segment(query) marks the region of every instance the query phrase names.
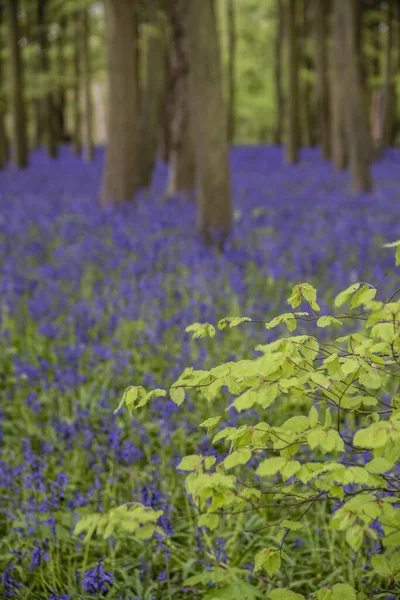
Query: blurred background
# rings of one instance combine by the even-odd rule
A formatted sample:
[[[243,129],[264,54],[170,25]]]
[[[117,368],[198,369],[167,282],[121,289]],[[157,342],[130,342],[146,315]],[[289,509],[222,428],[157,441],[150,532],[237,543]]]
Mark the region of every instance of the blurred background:
[[[369,191],[373,185],[369,165],[380,158],[385,147],[396,144],[399,137],[400,2],[394,0],[305,0],[121,0],[1,0],[1,60],[0,167],[10,158],[19,168],[28,165],[30,152],[44,145],[49,156],[56,159],[59,145],[70,144],[74,153],[91,161],[94,145],[108,145],[101,198],[105,204],[132,199],[135,188],[149,186],[157,156],[169,163],[168,194],[198,190],[198,229],[209,240],[213,231],[228,232],[231,222],[227,154],[229,144],[284,144],[287,164],[298,162],[300,146],[321,146],[321,155],[340,170],[350,166],[353,191]],[[209,217],[210,196],[219,196],[214,216]]]

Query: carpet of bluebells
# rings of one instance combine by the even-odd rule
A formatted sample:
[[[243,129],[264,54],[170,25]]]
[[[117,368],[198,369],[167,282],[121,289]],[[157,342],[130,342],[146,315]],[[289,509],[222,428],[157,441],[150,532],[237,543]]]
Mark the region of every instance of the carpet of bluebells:
[[[271,147],[240,147],[231,151],[235,230],[223,253],[203,246],[195,232],[195,205],[186,199],[165,197],[167,166],[159,163],[151,190],[137,193],[137,203],[103,211],[97,205],[104,154],[98,149],[94,163],[86,165],[64,148],[58,161],[50,161],[42,153],[33,154],[30,168],[20,173],[9,169],[0,173],[0,597],[48,600],[107,598],[123,600],[155,600],[206,597],[184,583],[189,576],[206,572],[216,563],[247,571],[247,579],[266,593],[269,584],[252,578],[252,558],[268,537],[265,531],[249,534],[264,522],[256,515],[241,515],[213,533],[197,527],[182,476],[175,468],[184,454],[213,451],[209,438],[197,425],[213,412],[194,394],[180,407],[162,398],[131,417],[124,412],[113,414],[126,386],[167,387],[190,365],[200,368],[251,355],[255,345],[276,335],[255,324],[194,342],[184,328],[196,320],[214,322],[225,316],[240,315],[266,320],[288,309],[285,300],[292,285],[305,280],[317,287],[322,310],[329,308],[334,294],[356,280],[377,284],[384,299],[396,287],[393,254],[381,245],[400,238],[400,150],[390,150],[374,168],[377,188],[371,195],[352,197],[348,190],[348,173],[335,173],[330,165],[319,160],[317,151],[305,149],[300,165],[284,167],[282,149]],[[287,542],[297,549],[298,561],[288,565],[288,574],[303,594],[337,582],[369,581],[364,556],[355,559],[338,532],[328,530],[329,516],[323,508],[312,515],[303,535]],[[134,500],[165,512],[158,522],[166,535],[142,543],[129,534],[104,541],[95,537],[87,542],[73,534],[75,523],[87,511],[103,511]],[[227,413],[228,425],[244,418],[231,409]],[[219,402],[230,405],[227,391]]]

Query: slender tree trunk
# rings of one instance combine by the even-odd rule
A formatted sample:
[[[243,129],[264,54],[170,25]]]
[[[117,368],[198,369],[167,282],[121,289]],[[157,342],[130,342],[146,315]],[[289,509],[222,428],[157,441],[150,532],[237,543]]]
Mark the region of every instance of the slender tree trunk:
[[[330,158],[330,130],[329,125],[330,121],[329,110],[328,66],[326,49],[327,39],[327,31],[328,7],[327,0],[316,0],[315,11],[315,49],[316,83],[317,111],[318,118],[319,134],[322,156],[325,160]]]
[[[315,146],[317,142],[316,128],[315,123],[316,119],[315,108],[314,87],[309,76],[299,81],[299,104],[299,129],[301,129],[302,137],[299,130],[299,146],[302,144],[306,146]],[[308,50],[310,34],[310,0],[302,0],[302,31],[301,42],[299,52],[299,61],[303,68],[307,73],[307,75],[312,74],[314,69],[314,65]]]
[[[357,17],[360,6],[360,0],[335,0],[335,9],[342,33],[342,43],[340,49],[344,66],[344,84],[346,92],[345,111],[346,136],[349,152],[349,160],[353,193],[366,192],[371,190],[373,186],[370,173],[371,145],[368,128],[364,92],[362,82],[362,72],[361,49],[357,34],[358,30]]]
[[[82,10],[82,42],[81,46],[82,50],[81,58],[82,62],[82,83],[84,103],[83,138],[83,157],[85,161],[89,162],[93,160],[94,149],[93,146],[93,136],[92,132],[93,124],[93,113],[91,69],[90,60],[90,26],[88,9]]]
[[[384,150],[390,143],[393,136],[393,131],[395,118],[396,102],[396,94],[394,85],[392,79],[392,73],[393,31],[392,4],[391,0],[388,3],[387,24],[388,26],[385,53],[385,80],[382,95],[381,109],[379,117],[379,134],[377,156],[381,157]]]
[[[298,71],[297,48],[296,21],[296,0],[285,0],[285,35],[287,46],[287,113],[286,148],[286,162],[291,165],[299,161],[299,96],[298,92],[299,86],[299,76]]]
[[[5,4],[8,39],[9,61],[9,100],[13,126],[12,137],[12,151],[11,156],[13,164],[17,167],[22,168],[28,166],[28,148],[26,130],[26,122],[24,101],[23,78],[23,68],[20,49],[18,42],[19,37],[17,16],[18,12],[18,0],[6,0]]]
[[[81,121],[80,89],[81,73],[81,61],[80,40],[82,39],[80,14],[77,12],[73,14],[72,22],[73,32],[73,73],[74,79],[72,99],[72,119],[73,123],[72,142],[73,153],[77,156],[81,154],[82,148]]]
[[[162,110],[160,131],[159,134],[159,151],[160,157],[163,162],[169,162],[170,158],[171,140],[171,125],[170,127],[173,111],[172,103],[173,104],[171,89],[173,85],[171,81],[172,77],[171,72],[170,55],[172,51],[170,47],[167,53],[165,62],[166,78],[166,83],[164,93],[164,100]]]
[[[168,177],[167,195],[171,197],[181,193],[189,195],[193,192],[195,181],[195,163],[192,130],[193,125],[190,118],[189,71],[189,58],[187,54],[186,34],[178,4],[173,2],[170,9],[171,37],[170,69],[169,86],[168,92],[171,99],[170,116],[170,161]]]
[[[345,58],[341,49],[343,41],[342,36],[342,19],[336,5],[335,4],[334,9],[332,27],[331,62],[331,140],[332,159],[335,170],[344,170],[347,166],[347,149],[345,119],[345,88],[343,79],[343,75],[345,67]],[[334,0],[335,3],[340,0]]]
[[[218,36],[214,4],[212,0],[183,0],[182,9],[185,9],[189,57],[190,58],[189,73],[190,103],[194,135],[197,189],[197,228],[207,243],[216,243],[221,247],[231,227],[231,197],[229,167],[226,110],[223,95]]]
[[[103,206],[112,203],[116,204],[132,200],[137,179],[135,170],[136,162],[136,113],[137,101],[136,78],[136,3],[132,0],[105,0],[105,13],[107,52],[107,71],[109,92],[108,96],[107,145],[101,199]]]
[[[275,40],[274,65],[275,95],[276,119],[276,125],[274,135],[274,140],[275,144],[282,144],[283,138],[284,101],[284,96],[282,86],[282,42],[284,35],[283,11],[282,0],[277,0],[277,24]]]
[[[138,161],[137,172],[138,177],[137,186],[142,187],[148,187],[151,183],[152,175],[156,161],[160,128],[162,123],[162,113],[165,96],[166,78],[165,64],[167,53],[167,37],[165,17],[158,9],[157,0],[151,0],[147,6],[149,21],[151,27],[147,41],[146,56],[146,70],[143,93],[142,110],[138,136],[138,148],[137,157]]]
[[[5,122],[6,104],[4,96],[4,86],[3,84],[4,78],[3,60],[0,54],[0,169],[4,168],[7,161],[7,140],[5,128]],[[4,7],[0,6],[0,26],[2,25],[4,20],[3,8]],[[1,50],[4,46],[4,42],[3,37],[1,37],[0,44]]]
[[[236,26],[235,7],[234,0],[227,0],[227,12],[228,34],[228,142],[230,145],[234,142],[235,134],[236,95]]]
[[[67,136],[65,120],[66,102],[66,94],[64,81],[60,81],[58,88],[56,106],[57,138],[61,142],[65,142]],[[59,23],[59,29],[57,41],[57,65],[58,75],[63,79],[65,75],[65,66],[66,62],[65,51],[65,40],[67,28],[67,22],[65,17],[61,17]]]
[[[44,129],[43,133],[45,137],[45,143],[49,157],[53,158],[57,157],[57,149],[54,114],[54,106],[52,93],[48,91],[43,98],[42,107],[42,121]],[[46,16],[46,9],[48,5],[47,0],[38,0],[38,22],[40,29],[39,37],[40,45],[40,65],[42,74],[49,76],[50,72],[49,55],[49,46]]]

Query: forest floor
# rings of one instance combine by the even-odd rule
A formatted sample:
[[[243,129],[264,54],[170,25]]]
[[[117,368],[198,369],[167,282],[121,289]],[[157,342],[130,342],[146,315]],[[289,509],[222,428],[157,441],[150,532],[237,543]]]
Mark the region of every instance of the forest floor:
[[[196,321],[214,323],[224,316],[239,315],[265,320],[288,310],[286,299],[293,285],[304,280],[317,287],[322,311],[331,309],[333,295],[354,281],[372,282],[384,299],[399,285],[392,253],[382,245],[400,239],[400,150],[391,150],[372,168],[377,187],[370,195],[350,196],[348,173],[335,173],[330,164],[319,160],[317,150],[304,150],[299,166],[284,166],[282,149],[271,147],[236,147],[231,156],[235,230],[223,254],[202,245],[195,232],[195,202],[165,198],[167,166],[159,163],[151,190],[137,193],[136,203],[101,211],[98,201],[104,152],[98,149],[93,164],[85,164],[64,148],[59,159],[52,162],[41,153],[34,154],[29,168],[21,173],[9,169],[0,173],[0,389],[1,396],[0,519],[0,596],[23,598],[90,598],[108,590],[107,598],[155,600],[218,597],[184,585],[186,578],[219,563],[236,568],[253,586],[255,599],[271,589],[251,580],[251,562],[261,534],[242,534],[258,523],[257,517],[226,524],[211,535],[196,527],[182,475],[175,470],[182,455],[211,451],[211,441],[197,426],[212,413],[194,394],[179,409],[171,400],[159,399],[131,419],[125,412],[113,415],[126,386],[167,387],[187,367],[206,368],[224,361],[252,356],[255,345],[276,335],[254,325],[194,342],[184,328]],[[304,535],[294,536],[291,545],[298,550],[299,562],[290,566],[290,574],[302,593],[311,593],[317,585],[338,581],[360,582],[365,558],[355,558],[338,533],[327,531],[327,515],[319,511]],[[72,533],[79,516],[136,500],[165,512],[159,522],[167,537],[144,542],[129,535],[83,541]],[[242,417],[230,408],[226,423],[237,424]],[[227,407],[230,395],[224,391],[221,402]]]

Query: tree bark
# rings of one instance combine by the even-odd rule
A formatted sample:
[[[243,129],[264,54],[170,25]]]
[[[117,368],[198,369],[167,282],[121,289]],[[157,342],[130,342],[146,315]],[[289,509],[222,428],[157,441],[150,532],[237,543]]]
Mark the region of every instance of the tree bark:
[[[275,96],[276,116],[276,126],[274,134],[274,140],[275,144],[282,144],[283,138],[284,99],[284,96],[282,86],[282,42],[284,35],[283,11],[282,0],[277,0],[278,4],[277,5],[277,24],[275,40],[274,65]]]
[[[0,169],[3,169],[7,161],[8,156],[7,148],[8,144],[7,139],[5,128],[5,124],[6,104],[4,94],[4,75],[3,60],[0,55]],[[0,27],[3,23],[3,8],[4,7],[0,6]],[[4,44],[3,36],[2,36],[0,47],[3,48]]]
[[[107,69],[109,93],[108,98],[108,136],[101,199],[102,205],[116,204],[132,200],[137,179],[135,170],[136,164],[136,115],[137,101],[136,78],[136,37],[137,33],[136,22],[136,8],[134,0],[106,0],[105,5],[106,40],[107,46]]]
[[[138,134],[138,147],[137,156],[138,160],[137,171],[137,187],[148,187],[151,183],[152,175],[156,161],[160,129],[162,122],[162,112],[165,95],[166,77],[165,63],[167,54],[167,36],[165,15],[158,10],[157,0],[151,0],[147,6],[149,25],[149,32],[146,51],[146,69],[143,93],[141,117]]]
[[[18,30],[18,0],[6,0],[5,6],[6,12],[6,19],[8,38],[9,62],[9,98],[13,129],[12,134],[12,147],[11,156],[13,164],[17,167],[23,168],[28,165],[28,149],[26,129],[26,122],[24,100],[23,66],[22,64],[20,48],[18,44],[19,35]]]
[[[92,161],[94,153],[92,127],[93,129],[93,113],[91,69],[90,58],[90,26],[88,9],[82,10],[82,42],[81,46],[82,50],[81,58],[82,62],[82,80],[84,112],[83,127],[83,157],[86,162]]]
[[[73,124],[72,139],[72,146],[73,152],[76,156],[80,155],[82,150],[81,119],[80,91],[81,71],[81,58],[80,41],[82,37],[81,32],[81,22],[79,12],[75,12],[71,20],[72,21],[73,33],[73,72],[74,80],[72,98],[72,120]]]
[[[236,97],[236,21],[234,0],[227,0],[227,13],[228,35],[228,142],[230,145],[234,142],[235,134]]]
[[[57,148],[55,125],[53,95],[49,89],[45,94],[41,104],[41,112],[44,140],[47,150],[48,156],[52,158],[56,158],[58,153]],[[50,75],[49,50],[49,46],[46,15],[47,0],[38,0],[38,24],[40,29],[39,33],[40,55],[40,66],[41,72],[49,77]],[[49,86],[49,81],[47,80],[45,85]]]
[[[57,138],[59,142],[65,142],[67,137],[65,118],[66,102],[65,82],[61,80],[58,86],[57,96],[55,109],[57,128]],[[65,50],[65,40],[67,28],[67,21],[65,17],[61,17],[59,23],[59,29],[57,41],[57,66],[58,74],[62,79],[65,75],[65,67],[66,63]]]
[[[315,55],[316,77],[316,93],[319,136],[321,147],[322,159],[330,159],[330,132],[329,123],[330,121],[329,108],[328,69],[326,47],[327,41],[327,31],[328,7],[327,0],[316,0],[315,11]]]
[[[367,192],[371,190],[373,186],[370,170],[370,163],[372,155],[367,119],[364,92],[362,82],[362,70],[361,47],[358,38],[357,14],[360,8],[360,0],[335,0],[335,10],[337,14],[338,25],[342,32],[342,42],[340,46],[341,60],[344,65],[343,80],[346,92],[346,100],[344,104],[345,112],[346,137],[348,147],[352,189],[354,193]]]
[[[170,98],[170,121],[169,125],[170,135],[170,160],[168,178],[167,195],[171,197],[182,193],[188,196],[193,192],[195,181],[195,163],[192,130],[192,125],[190,117],[189,72],[189,59],[187,51],[187,36],[178,3],[174,2],[170,5],[169,15],[171,26],[170,73],[168,94]]]
[[[382,98],[379,117],[379,133],[377,153],[377,158],[381,157],[384,150],[390,143],[393,136],[393,132],[396,109],[396,90],[392,78],[392,72],[393,32],[392,3],[391,0],[388,3],[387,24],[388,26],[385,53],[385,80],[382,92]]]
[[[299,130],[299,96],[298,92],[299,86],[299,76],[298,71],[297,48],[296,21],[296,0],[285,0],[285,35],[287,46],[287,117],[286,140],[286,163],[293,164],[299,161],[299,145],[300,141]]]
[[[347,166],[347,150],[345,120],[345,91],[343,79],[343,75],[345,67],[345,61],[341,47],[343,42],[342,37],[342,21],[336,4],[334,8],[332,27],[331,64],[332,66],[331,73],[331,130],[332,158],[333,164],[336,170],[344,170]]]
[[[213,0],[183,0],[182,8],[186,14],[187,39],[190,64],[189,70],[190,105],[193,128],[196,166],[197,210],[196,220],[198,231],[206,242],[222,247],[231,227],[231,198],[228,151],[226,107],[223,95],[218,36],[214,3]]]

